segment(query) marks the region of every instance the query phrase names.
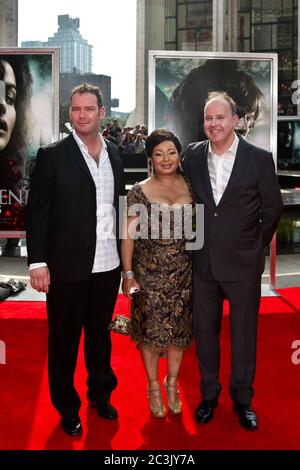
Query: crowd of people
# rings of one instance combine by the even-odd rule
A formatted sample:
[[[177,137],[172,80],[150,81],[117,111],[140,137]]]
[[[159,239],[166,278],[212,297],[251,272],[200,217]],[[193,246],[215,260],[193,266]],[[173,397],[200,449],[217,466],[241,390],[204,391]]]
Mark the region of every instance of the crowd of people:
[[[115,120],[111,123],[107,123],[104,130],[102,132],[102,136],[118,146],[119,150],[121,154],[131,155],[136,154],[145,154],[145,143],[147,139],[148,135],[148,130],[145,125],[137,124],[134,128],[130,127],[125,127],[122,129],[120,128],[117,120]]]

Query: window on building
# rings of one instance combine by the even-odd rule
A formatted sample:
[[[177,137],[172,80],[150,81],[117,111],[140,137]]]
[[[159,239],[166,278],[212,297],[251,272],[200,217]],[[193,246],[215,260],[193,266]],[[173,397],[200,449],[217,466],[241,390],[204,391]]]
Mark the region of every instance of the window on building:
[[[189,4],[187,11],[187,26],[190,28],[196,28],[200,26],[212,26],[212,12],[210,8],[210,2],[206,2],[200,3],[199,2],[196,4]]]
[[[288,20],[292,19],[293,15],[293,0],[284,0],[283,3],[283,9],[282,11],[283,15],[283,19],[288,19]]]
[[[165,41],[168,42],[175,42],[176,40],[176,19],[174,18],[166,18],[165,27]]]
[[[178,28],[181,29],[181,28],[185,29],[186,28],[186,24],[187,6],[185,5],[178,5]]]
[[[165,0],[165,13],[166,17],[171,16],[171,17],[176,15],[176,0]]]
[[[262,3],[261,8],[261,19],[262,23],[271,23],[276,22],[282,20],[282,0],[264,0],[260,3]]]
[[[195,31],[193,30],[180,30],[178,33],[178,45],[180,50],[190,51],[194,51],[195,49]]]
[[[297,114],[296,106],[291,101],[291,96],[293,92],[291,85],[293,81],[297,79],[298,29],[298,0],[238,0],[238,19],[237,23],[238,27],[237,37],[238,51],[245,52],[267,52],[278,53],[278,79],[279,101],[280,110],[281,114]]]
[[[269,51],[272,50],[272,26],[270,25],[262,25],[258,24],[260,25],[253,25],[252,30],[252,50],[258,51],[267,50]]]
[[[170,50],[170,46],[175,49],[182,50],[212,50],[212,0],[176,0],[175,2],[170,0],[165,0],[165,48]]]

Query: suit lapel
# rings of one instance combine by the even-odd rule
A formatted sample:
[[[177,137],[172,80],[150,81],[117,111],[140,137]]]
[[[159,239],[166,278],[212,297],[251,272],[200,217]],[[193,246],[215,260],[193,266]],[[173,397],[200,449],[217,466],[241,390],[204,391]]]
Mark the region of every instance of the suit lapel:
[[[85,172],[92,182],[94,183],[92,176],[83,156],[72,134],[66,138],[66,143],[68,151],[71,157],[81,169],[81,170]],[[107,149],[112,168],[114,178],[115,188],[119,187],[118,186],[119,176],[119,167],[113,154],[110,143],[106,140]]]
[[[206,141],[201,157],[202,159],[201,163],[199,167],[199,174],[200,176],[199,187],[201,198],[207,205],[213,209],[216,207],[215,201],[214,201],[212,188],[209,174],[208,165],[208,147],[209,149],[208,141]]]
[[[247,163],[249,160],[247,157],[249,150],[249,145],[244,139],[239,137],[239,144],[238,144],[236,156],[232,170],[228,183],[222,196],[219,202],[218,207],[219,207],[230,197],[231,193],[240,181],[247,168]]]
[[[93,178],[82,154],[72,134],[66,138],[66,143],[68,151],[69,154],[73,161],[80,167],[82,171],[84,171],[93,183],[94,184]]]

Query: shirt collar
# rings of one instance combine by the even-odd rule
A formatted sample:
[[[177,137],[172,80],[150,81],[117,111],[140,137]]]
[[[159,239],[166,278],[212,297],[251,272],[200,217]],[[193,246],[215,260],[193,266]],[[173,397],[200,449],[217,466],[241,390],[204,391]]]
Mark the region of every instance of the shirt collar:
[[[238,138],[236,133],[234,133],[235,137],[233,142],[227,151],[223,154],[220,156],[224,156],[229,154],[235,157],[236,155],[239,142],[239,138]],[[212,150],[211,146],[211,142],[209,140],[209,143],[208,152],[210,156],[216,155]],[[219,156],[218,154],[217,156]]]
[[[72,132],[72,133],[75,140],[80,148],[82,148],[87,154],[88,152],[88,148],[86,145],[80,138],[77,134],[74,128]],[[99,134],[100,140],[102,144],[102,148],[105,150],[107,150],[107,145],[103,137],[99,131]]]

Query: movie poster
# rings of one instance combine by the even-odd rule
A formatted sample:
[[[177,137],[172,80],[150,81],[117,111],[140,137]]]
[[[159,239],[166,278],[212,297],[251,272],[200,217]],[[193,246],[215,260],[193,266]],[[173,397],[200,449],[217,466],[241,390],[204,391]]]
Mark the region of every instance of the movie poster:
[[[206,139],[203,129],[203,112],[205,101],[210,91],[225,91],[236,101],[239,120],[236,131],[251,143],[276,153],[277,84],[277,54],[255,54],[217,53],[192,52],[156,51],[149,51],[149,129],[164,127],[174,131],[179,137],[185,147],[189,143]]]
[[[58,105],[59,54],[58,49],[0,49],[0,237],[21,237],[25,235],[25,212],[28,195],[29,181],[38,149],[41,145],[48,144],[58,139]]]
[[[300,122],[299,118],[285,117],[286,118],[281,118],[278,122],[278,170],[284,170],[289,171],[300,172]]]

